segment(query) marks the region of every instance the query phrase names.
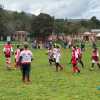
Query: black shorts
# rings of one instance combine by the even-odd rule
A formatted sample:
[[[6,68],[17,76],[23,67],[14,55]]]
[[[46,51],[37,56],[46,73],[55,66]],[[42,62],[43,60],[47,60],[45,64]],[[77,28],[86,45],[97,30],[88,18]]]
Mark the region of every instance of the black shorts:
[[[54,62],[54,59],[49,59],[49,61]]]

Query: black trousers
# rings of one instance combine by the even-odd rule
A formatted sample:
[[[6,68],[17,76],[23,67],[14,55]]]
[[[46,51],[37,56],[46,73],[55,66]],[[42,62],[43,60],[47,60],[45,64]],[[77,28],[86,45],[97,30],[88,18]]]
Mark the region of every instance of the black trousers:
[[[25,81],[26,78],[28,82],[29,80],[30,82],[30,64],[22,64],[21,67],[22,76],[22,80]]]

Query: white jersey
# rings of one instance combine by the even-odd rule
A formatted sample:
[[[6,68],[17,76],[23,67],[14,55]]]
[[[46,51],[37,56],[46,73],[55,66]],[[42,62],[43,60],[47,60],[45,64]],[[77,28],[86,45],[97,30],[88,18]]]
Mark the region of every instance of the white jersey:
[[[97,57],[99,57],[99,53],[97,49]]]
[[[59,63],[60,62],[61,52],[60,54],[60,49],[57,49],[56,56],[56,63]]]
[[[53,48],[53,56],[56,60],[57,51],[57,48]]]
[[[32,57],[32,52],[29,50],[24,50],[20,53],[20,57],[22,57],[21,61],[22,65],[24,63],[31,63]]]
[[[53,55],[53,54],[52,50],[48,50],[48,59],[51,59]]]

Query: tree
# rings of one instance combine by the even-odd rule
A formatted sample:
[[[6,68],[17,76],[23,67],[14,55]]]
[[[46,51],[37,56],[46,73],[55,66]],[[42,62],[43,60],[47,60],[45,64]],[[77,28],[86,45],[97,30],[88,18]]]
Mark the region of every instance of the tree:
[[[100,21],[95,17],[97,16],[93,16],[93,18],[92,16],[89,22],[90,29],[96,29],[100,28]]]
[[[56,21],[54,25],[54,30],[55,34],[59,34],[64,32],[64,29],[63,31],[64,27],[64,23],[62,22],[58,22]]]
[[[5,28],[6,28],[4,22],[5,24],[5,12],[3,8],[2,9],[2,5],[0,5],[0,35],[4,35],[6,31]]]
[[[32,30],[34,34],[35,32],[35,36],[38,37],[43,37],[47,36],[52,33],[54,21],[54,18],[47,14],[41,13],[39,13],[41,14],[37,16],[33,19],[32,24]]]

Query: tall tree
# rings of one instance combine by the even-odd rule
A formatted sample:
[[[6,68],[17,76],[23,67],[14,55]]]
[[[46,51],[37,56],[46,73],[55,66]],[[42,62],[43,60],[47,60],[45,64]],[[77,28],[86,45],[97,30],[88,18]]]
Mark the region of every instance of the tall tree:
[[[94,17],[91,17],[89,24],[90,28],[93,29],[94,28],[95,29],[100,28],[100,21],[95,17],[97,16],[92,16]]]
[[[33,19],[32,24],[32,29],[35,34],[36,38],[37,36],[41,37],[39,36],[43,37],[48,35],[52,33],[54,21],[53,17],[50,16],[50,15],[42,13],[39,13],[41,14],[37,16]]]
[[[0,5],[0,35],[4,35],[5,31],[5,27],[6,29],[4,22],[5,24],[5,11],[2,7],[2,5]]]

